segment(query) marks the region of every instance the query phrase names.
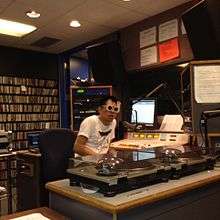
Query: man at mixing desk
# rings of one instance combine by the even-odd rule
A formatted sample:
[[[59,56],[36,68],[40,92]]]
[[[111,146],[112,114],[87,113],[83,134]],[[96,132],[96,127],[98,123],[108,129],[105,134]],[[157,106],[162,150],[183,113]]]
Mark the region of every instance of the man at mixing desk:
[[[110,142],[115,138],[116,118],[120,110],[120,103],[116,97],[112,96],[108,96],[100,100],[98,110],[98,115],[93,115],[88,117],[84,119],[80,126],[80,127],[74,146],[74,151],[81,156],[99,154],[103,154],[108,152]]]

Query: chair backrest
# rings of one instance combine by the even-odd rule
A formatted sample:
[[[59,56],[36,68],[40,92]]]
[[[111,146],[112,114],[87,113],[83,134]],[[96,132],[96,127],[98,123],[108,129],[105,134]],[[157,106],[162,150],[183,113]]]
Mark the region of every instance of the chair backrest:
[[[45,183],[49,181],[54,181],[60,179],[62,179],[66,177],[66,170],[68,167],[68,162],[70,157],[73,156],[74,134],[72,130],[64,128],[58,128],[54,129],[49,129],[44,131],[40,134],[39,141],[39,147],[41,155],[42,165],[42,170],[43,182]]]

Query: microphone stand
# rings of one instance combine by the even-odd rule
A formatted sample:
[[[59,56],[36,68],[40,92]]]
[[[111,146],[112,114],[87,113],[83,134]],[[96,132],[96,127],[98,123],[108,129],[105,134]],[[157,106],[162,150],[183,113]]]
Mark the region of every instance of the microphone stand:
[[[184,114],[182,112],[180,108],[172,96],[169,91],[170,89],[167,83],[161,83],[148,93],[143,95],[134,102],[132,103],[135,104],[140,101],[151,96],[155,93],[162,88],[167,90],[169,90],[165,92],[167,93],[165,93],[168,98],[169,98],[176,108],[183,119],[183,125],[185,121],[185,119]],[[137,116],[136,119],[137,121]]]
[[[161,88],[165,87],[166,84],[164,83],[162,83],[160,84],[148,93],[146,95],[142,95],[140,98],[136,99],[136,101],[132,103],[135,104],[140,101],[144,99],[144,98],[148,98],[149,97],[156,92]]]
[[[133,104],[134,104],[140,101],[145,98],[147,98],[151,96],[156,92],[162,88],[168,90],[165,93],[168,98],[169,98],[176,108],[178,112],[181,116],[183,119],[183,124],[185,121],[185,117],[183,113],[178,105],[170,93],[170,88],[167,83],[162,83],[160,84],[148,93],[147,94],[142,96],[136,100]]]
[[[167,85],[166,87],[168,90],[166,93],[168,97],[172,102],[181,116],[183,119],[183,124],[185,121],[185,117],[181,109],[176,102],[170,93],[169,88]]]

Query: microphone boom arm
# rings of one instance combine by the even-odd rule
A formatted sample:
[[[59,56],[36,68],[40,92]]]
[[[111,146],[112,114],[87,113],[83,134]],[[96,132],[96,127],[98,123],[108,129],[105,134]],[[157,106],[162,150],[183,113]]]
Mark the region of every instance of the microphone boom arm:
[[[161,88],[165,87],[165,83],[162,83],[160,84],[155,88],[145,95],[146,94],[143,95],[134,102],[133,104],[135,104],[145,98],[147,98],[154,94],[156,92]]]
[[[184,122],[185,117],[184,115],[180,108],[170,93],[170,88],[167,83],[162,83],[160,84],[148,93],[147,94],[142,96],[135,101],[134,104],[140,101],[145,98],[147,98],[151,96],[160,89],[163,88],[169,90],[167,91],[166,91],[165,95],[169,98],[176,108],[178,112],[182,117],[183,119],[183,124]]]

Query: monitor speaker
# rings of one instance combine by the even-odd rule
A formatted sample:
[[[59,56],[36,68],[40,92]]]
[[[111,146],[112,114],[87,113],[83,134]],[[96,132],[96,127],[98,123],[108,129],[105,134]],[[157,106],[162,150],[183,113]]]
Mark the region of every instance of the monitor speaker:
[[[216,0],[208,0],[204,1],[201,1],[197,4],[191,8],[182,15],[182,19],[188,36],[191,47],[193,52],[194,58],[199,59],[215,59],[220,57],[220,12],[219,14],[220,8],[220,1]]]
[[[93,77],[97,83],[112,84],[117,84],[115,85],[122,83],[124,80],[125,71],[124,66],[123,60],[119,43],[115,41],[114,41],[95,46],[89,47],[87,50],[90,69],[91,67]]]

